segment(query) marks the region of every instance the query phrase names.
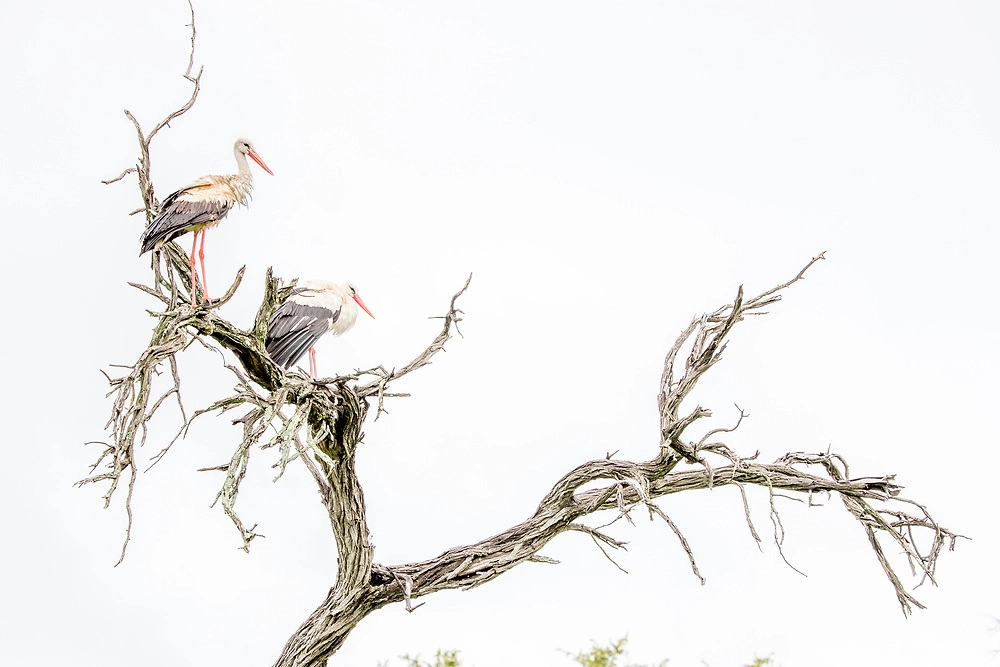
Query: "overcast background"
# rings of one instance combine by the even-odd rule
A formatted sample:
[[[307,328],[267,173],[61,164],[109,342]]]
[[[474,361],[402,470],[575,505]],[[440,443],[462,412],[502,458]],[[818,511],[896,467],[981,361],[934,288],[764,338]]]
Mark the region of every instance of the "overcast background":
[[[362,621],[332,663],[368,667],[403,654],[458,648],[470,667],[570,665],[563,653],[629,634],[632,661],[733,667],[770,653],[785,667],[852,665],[995,665],[1000,595],[996,481],[997,198],[1000,101],[1000,5],[994,2],[335,2],[198,1],[196,62],[206,68],[198,104],[153,143],[153,177],[160,197],[204,174],[233,172],[233,140],[249,136],[276,176],[256,172],[254,201],[207,236],[208,267],[215,294],[246,264],[245,285],[222,314],[246,326],[259,301],[264,273],[354,281],[378,319],[362,318],[347,336],[318,345],[321,373],[405,363],[430,342],[452,295],[472,271],[462,332],[432,366],[400,382],[388,416],[368,425],[358,461],[378,563],[424,560],[454,545],[480,540],[526,518],[560,474],[609,450],[640,461],[657,452],[656,388],[664,353],[692,316],[732,299],[739,284],[755,294],[793,276],[817,252],[828,253],[767,317],[745,322],[692,401],[715,409],[717,427],[734,421],[737,403],[752,416],[728,442],[769,462],[789,450],[840,452],[858,476],[891,473],[946,526],[970,537],[940,561],[938,584],[915,591],[927,608],[906,621],[862,531],[835,498],[821,508],[784,502],[785,553],[806,578],[785,566],[771,540],[766,493],[755,493],[751,510],[765,545],[755,547],[734,488],[672,496],[660,504],[687,534],[708,584],[700,586],[669,528],[642,516],[614,532],[631,543],[617,571],[583,535],[562,535],[542,551],[562,565],[527,564],[472,592],[436,594],[412,615],[396,604]],[[5,473],[0,488],[0,663],[43,665],[268,665],[335,579],[335,548],[311,479],[298,466],[272,485],[274,452],[256,452],[240,501],[243,518],[265,535],[247,556],[222,509],[208,509],[222,476],[194,470],[226,462],[240,434],[227,418],[207,417],[136,485],[134,534],[125,563],[114,569],[124,529],[123,497],[102,511],[102,487],[72,488],[97,456],[109,407],[101,368],[134,361],[148,340],[156,302],[125,284],[148,279],[149,259],[137,256],[141,205],[133,178],[104,187],[139,154],[126,107],[149,129],[187,98],[188,6],[182,1],[37,1],[0,5],[0,54],[5,70],[0,123],[0,199],[3,203]],[[232,384],[217,355],[193,348],[180,357],[188,410],[226,395]],[[178,426],[171,407],[154,422],[144,457],[159,451]]]

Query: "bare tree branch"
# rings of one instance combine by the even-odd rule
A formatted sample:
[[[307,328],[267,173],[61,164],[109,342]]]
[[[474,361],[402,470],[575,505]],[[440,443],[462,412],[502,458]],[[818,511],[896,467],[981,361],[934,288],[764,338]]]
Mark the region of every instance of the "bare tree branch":
[[[379,379],[354,388],[356,393],[362,399],[376,393],[379,397],[379,415],[383,412],[382,406],[383,392],[388,383],[404,376],[431,363],[431,359],[443,349],[448,340],[453,336],[452,328],[461,335],[457,324],[461,322],[462,311],[456,308],[456,302],[467,290],[471,282],[472,274],[470,273],[462,288],[452,297],[448,312],[440,318],[444,320],[442,330],[427,348],[410,362],[398,370],[388,371],[381,367],[365,371],[359,371],[355,376],[373,375]]]
[[[275,666],[318,665],[337,650],[348,633],[366,614],[388,603],[408,600],[445,589],[471,589],[489,581],[521,563],[550,560],[538,553],[551,539],[566,531],[581,531],[590,535],[612,563],[605,546],[619,547],[623,544],[578,520],[601,511],[617,511],[617,517],[628,516],[629,508],[642,504],[665,521],[679,539],[696,576],[703,582],[690,545],[679,529],[653,500],[676,493],[732,484],[738,487],[751,536],[761,542],[751,519],[745,488],[750,485],[767,488],[776,544],[783,559],[784,530],[773,499],[781,493],[802,493],[807,499],[816,493],[838,493],[863,528],[906,614],[920,604],[907,592],[878,542],[879,531],[900,545],[915,569],[931,581],[939,553],[945,544],[953,545],[957,535],[940,526],[926,511],[920,516],[905,515],[896,505],[913,505],[901,497],[892,476],[848,478],[842,457],[835,454],[790,453],[771,464],[756,463],[756,455],[742,459],[723,443],[707,440],[735,430],[746,416],[742,409],[735,425],[708,429],[698,440],[684,440],[685,429],[712,412],[699,406],[682,418],[679,408],[698,380],[719,360],[726,346],[726,337],[744,317],[780,300],[781,290],[804,278],[805,270],[824,256],[819,254],[792,280],[747,300],[740,289],[734,302],[694,320],[673,343],[665,359],[659,399],[662,443],[658,454],[644,463],[599,458],[576,467],[556,482],[530,519],[475,544],[452,548],[431,559],[395,566],[371,565],[370,588],[345,586],[340,578],[325,600],[290,639]],[[921,551],[913,534],[918,529],[935,536],[930,546]],[[375,393],[377,382],[353,388],[355,392]],[[681,349],[690,346],[682,369],[676,368]],[[697,465],[695,470],[675,470],[684,460]],[[705,459],[709,456],[720,457],[725,465],[714,467]],[[602,487],[589,488],[603,479],[612,483]],[[821,475],[808,471],[818,466]]]
[[[187,101],[179,108],[171,112],[152,129],[148,135],[144,135],[140,123],[128,109],[123,111],[136,130],[140,151],[140,156],[136,165],[125,169],[119,176],[101,182],[108,185],[121,180],[129,173],[136,173],[146,215],[147,222],[153,219],[159,206],[155,198],[151,174],[150,144],[157,133],[171,122],[192,108],[200,91],[200,86],[203,67],[199,69],[196,75],[192,74],[194,67],[196,33],[195,16],[192,0],[188,0],[191,19],[189,26],[191,30],[189,61],[184,76],[192,85],[192,91]]]
[[[129,167],[122,171],[122,173],[115,177],[106,180],[102,180],[101,183],[107,185],[111,184],[123,179],[127,175],[131,173],[137,173],[136,167]]]

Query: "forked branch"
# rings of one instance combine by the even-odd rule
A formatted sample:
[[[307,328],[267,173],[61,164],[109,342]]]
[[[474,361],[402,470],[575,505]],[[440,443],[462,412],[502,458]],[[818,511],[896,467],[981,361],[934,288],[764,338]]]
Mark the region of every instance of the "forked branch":
[[[200,91],[200,86],[203,67],[199,68],[197,74],[194,73],[194,66],[196,34],[195,15],[192,0],[188,0],[191,21],[189,25],[191,29],[189,60],[184,78],[192,84],[192,89],[189,97],[183,105],[172,111],[155,126],[148,134],[144,134],[140,123],[129,110],[125,108],[124,113],[136,130],[140,151],[140,155],[137,164],[126,169],[116,177],[102,181],[106,185],[120,180],[130,173],[137,173],[138,183],[144,206],[147,223],[154,217],[159,206],[155,198],[151,174],[150,145],[153,139],[159,131],[192,108]]]

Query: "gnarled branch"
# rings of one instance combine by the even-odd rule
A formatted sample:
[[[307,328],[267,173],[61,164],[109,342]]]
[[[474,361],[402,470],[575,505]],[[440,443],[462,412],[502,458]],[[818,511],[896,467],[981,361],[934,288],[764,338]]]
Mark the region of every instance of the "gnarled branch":
[[[754,539],[760,540],[750,518],[745,489],[750,484],[768,489],[779,552],[783,534],[773,499],[780,493],[838,493],[861,524],[906,614],[920,604],[905,588],[878,542],[879,533],[898,543],[916,571],[931,582],[939,553],[946,544],[951,548],[958,536],[939,525],[921,506],[899,496],[900,490],[892,476],[849,478],[838,454],[791,453],[768,465],[755,462],[756,455],[741,459],[726,444],[708,440],[735,430],[746,416],[742,410],[735,426],[708,429],[699,439],[685,439],[686,429],[712,412],[699,406],[682,418],[679,408],[696,383],[722,356],[728,335],[744,317],[780,300],[782,290],[804,277],[806,270],[824,256],[820,253],[790,281],[747,300],[741,287],[734,301],[693,321],[679,336],[665,357],[659,402],[662,441],[657,454],[645,463],[606,458],[582,463],[557,481],[530,518],[500,533],[473,544],[453,548],[427,560],[391,566],[372,564],[369,586],[346,585],[340,576],[324,601],[290,639],[274,667],[322,664],[343,642],[348,633],[368,613],[390,603],[404,601],[411,610],[411,600],[440,590],[475,588],[526,562],[552,562],[539,552],[550,540],[567,531],[585,532],[613,562],[605,547],[622,548],[623,543],[579,521],[604,510],[618,512],[612,523],[640,505],[664,520],[678,537],[691,562],[693,573],[703,581],[691,548],[680,529],[654,501],[666,495],[733,484],[739,488],[747,521]],[[935,536],[928,547],[920,551],[913,533],[921,530]],[[690,346],[682,369],[677,370],[677,358],[686,345]],[[905,506],[920,506],[920,516],[903,513]],[[722,458],[724,465],[711,466],[708,457]],[[373,391],[374,383],[367,384],[362,391]],[[677,470],[685,461],[692,469]],[[604,480],[607,485],[591,488]]]

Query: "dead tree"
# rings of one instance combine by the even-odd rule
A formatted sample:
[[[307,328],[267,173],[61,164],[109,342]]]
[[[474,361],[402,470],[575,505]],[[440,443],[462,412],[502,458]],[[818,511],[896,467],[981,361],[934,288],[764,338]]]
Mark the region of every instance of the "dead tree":
[[[257,534],[242,521],[235,508],[241,484],[254,449],[272,450],[281,474],[287,465],[305,465],[318,487],[337,545],[337,578],[323,601],[292,635],[274,663],[276,667],[323,666],[362,619],[385,605],[403,601],[412,612],[414,599],[445,589],[469,589],[484,584],[523,562],[556,563],[539,552],[551,539],[569,530],[587,534],[606,555],[625,544],[580,520],[600,512],[612,513],[611,524],[640,508],[665,521],[687,554],[695,576],[701,578],[693,553],[682,532],[654,501],[663,495],[734,484],[741,492],[746,520],[754,540],[762,540],[751,521],[746,486],[767,488],[779,551],[781,528],[774,498],[780,494],[838,494],[848,512],[857,520],[907,615],[920,604],[908,591],[884,552],[884,540],[902,552],[918,582],[933,581],[937,560],[944,547],[953,548],[958,535],[940,526],[922,505],[902,497],[893,475],[853,477],[843,457],[832,453],[789,453],[769,464],[736,453],[721,440],[742,421],[728,427],[701,428],[712,412],[700,405],[688,410],[684,401],[700,379],[722,358],[730,334],[739,323],[771,306],[824,255],[815,256],[791,280],[749,298],[740,287],[734,300],[694,320],[683,330],[666,353],[658,394],[659,443],[649,444],[650,460],[634,461],[607,458],[581,463],[555,482],[530,518],[476,544],[457,546],[427,560],[393,565],[376,563],[366,518],[364,495],[354,470],[361,429],[372,408],[380,415],[394,381],[426,366],[456,332],[463,312],[456,306],[469,281],[452,297],[439,335],[407,365],[391,370],[379,367],[314,382],[300,372],[285,372],[268,357],[263,343],[270,313],[293,289],[267,273],[261,306],[251,327],[242,330],[218,313],[242,283],[242,268],[223,298],[191,308],[185,290],[192,284],[188,258],[175,242],[154,253],[150,285],[132,284],[159,302],[155,330],[147,348],[123,376],[109,379],[113,402],[104,449],[83,484],[106,482],[105,508],[125,478],[127,527],[121,558],[125,555],[132,523],[131,496],[137,482],[137,452],[146,439],[151,417],[172,398],[178,402],[185,424],[166,448],[150,458],[155,464],[202,413],[241,411],[234,421],[243,431],[228,463],[218,468],[227,474],[216,498],[239,532],[245,550]],[[235,392],[187,416],[181,401],[177,356],[192,342],[228,351],[236,363],[223,363],[236,380]],[[161,128],[194,106],[202,73],[194,74],[195,13],[191,12],[191,55],[185,76],[193,87],[189,100],[145,135],[133,114],[125,112],[137,132],[141,155],[137,163],[109,183],[136,173],[147,222],[158,210],[151,179],[150,143]],[[153,377],[163,363],[170,367],[173,385],[154,399]]]

